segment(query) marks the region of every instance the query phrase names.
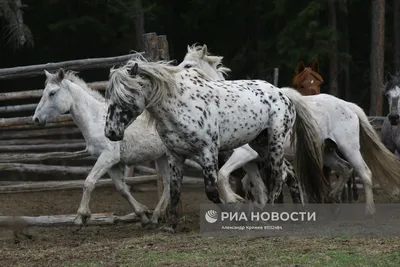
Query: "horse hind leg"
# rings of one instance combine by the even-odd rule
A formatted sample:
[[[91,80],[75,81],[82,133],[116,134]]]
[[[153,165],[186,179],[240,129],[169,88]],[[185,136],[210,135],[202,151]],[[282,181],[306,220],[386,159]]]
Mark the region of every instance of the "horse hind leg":
[[[156,161],[156,166],[158,174],[159,175],[161,176],[163,183],[163,191],[160,199],[153,213],[151,218],[151,222],[153,225],[157,225],[160,218],[162,218],[166,219],[167,215],[166,213],[168,205],[170,198],[170,188],[168,172],[168,164],[165,154],[158,159]]]
[[[286,159],[284,159],[284,162],[286,166],[287,170],[287,176],[286,183],[289,189],[289,190],[293,203],[297,204],[300,203],[305,207],[304,192],[295,174],[294,168],[293,167],[291,163]]]
[[[373,193],[372,174],[369,168],[362,157],[361,152],[357,149],[352,150],[345,146],[339,146],[340,151],[344,154],[345,158],[349,160],[349,162],[363,182],[365,192],[366,202],[366,215],[374,215],[375,213],[374,200]]]
[[[143,226],[147,225],[149,222],[149,220],[147,216],[150,212],[148,208],[144,205],[138,202],[131,194],[127,185],[124,181],[123,173],[122,172],[118,165],[116,165],[108,170],[108,173],[113,181],[117,191],[119,191],[123,198],[127,200],[129,204],[132,208],[135,214],[136,214],[140,217],[142,225]]]
[[[254,202],[258,208],[263,208],[267,204],[268,200],[267,190],[259,172],[258,165],[254,162],[246,164],[243,168],[247,174],[243,179],[243,187],[247,193],[247,198]]]
[[[279,197],[282,191],[284,181],[286,180],[287,172],[287,167],[284,163],[284,143],[289,132],[289,129],[286,129],[284,133],[276,131],[273,126],[271,129],[265,130],[254,140],[249,144],[260,150],[258,154],[269,164],[270,172],[270,176],[274,184],[273,189],[270,193],[271,204],[274,204]],[[281,125],[279,125],[275,128],[280,128]],[[265,148],[261,148],[262,145]]]
[[[218,187],[221,193],[221,196],[225,203],[237,203],[245,201],[242,197],[232,191],[229,181],[230,174],[235,170],[240,168],[244,166],[258,157],[258,153],[252,149],[248,144],[244,145],[244,146],[234,149],[233,153],[219,171],[218,176],[217,184],[218,182]],[[252,171],[254,170],[251,167],[247,170]],[[247,172],[245,168],[246,174]]]

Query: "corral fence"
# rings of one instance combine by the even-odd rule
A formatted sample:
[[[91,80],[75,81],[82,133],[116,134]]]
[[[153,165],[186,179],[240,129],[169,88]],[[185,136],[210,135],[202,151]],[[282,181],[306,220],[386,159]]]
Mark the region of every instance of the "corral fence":
[[[11,88],[2,88],[0,95],[0,171],[2,187],[0,193],[13,192],[20,192],[69,188],[82,188],[83,181],[94,165],[96,159],[85,152],[86,144],[84,138],[69,114],[62,115],[57,120],[42,127],[36,126],[32,121],[32,116],[43,93],[43,89],[31,89],[20,91],[16,91]],[[20,79],[43,75],[45,70],[51,72],[61,69],[78,71],[109,68],[115,65],[123,64],[133,57],[133,53],[114,57],[83,59],[37,65],[0,69],[0,80],[11,79]],[[147,60],[169,60],[169,52],[167,36],[154,33],[147,33],[142,36],[145,49],[142,53]],[[152,162],[139,166],[134,166],[135,172],[144,175],[133,178],[133,165],[125,169],[126,183],[133,184],[153,183],[157,181],[156,171]],[[95,81],[88,83],[88,86],[103,93],[106,89],[108,77],[104,77],[104,81]],[[99,186],[111,184],[111,181],[103,180]],[[32,181],[41,182],[41,187]],[[4,184],[12,186],[4,189]],[[44,185],[43,181],[52,181]],[[10,185],[10,181],[14,181],[14,185]],[[23,180],[30,183],[22,183]]]

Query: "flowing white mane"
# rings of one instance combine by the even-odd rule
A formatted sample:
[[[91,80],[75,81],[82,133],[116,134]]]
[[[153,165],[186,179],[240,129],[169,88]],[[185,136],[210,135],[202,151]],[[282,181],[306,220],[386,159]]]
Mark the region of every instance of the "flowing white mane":
[[[221,74],[226,76],[229,74],[226,74],[232,70],[222,65],[223,56],[218,56],[212,55],[208,52],[204,55],[202,50],[204,46],[198,46],[200,45],[193,44],[192,46],[188,46],[187,49],[188,50],[186,56],[185,55],[185,60],[203,60],[207,62],[208,63]]]
[[[65,72],[64,79],[68,80],[73,83],[79,86],[93,97],[99,101],[104,102],[105,102],[105,98],[101,95],[101,93],[96,90],[89,88],[85,81],[81,78],[76,75],[77,72],[69,70]],[[47,77],[45,81],[45,86],[49,83],[59,84],[62,81],[59,81],[57,76],[56,74],[52,74],[52,75]]]
[[[141,90],[142,87],[148,85],[152,87],[152,93],[150,99],[148,99],[147,107],[150,107],[162,101],[168,93],[173,93],[177,88],[175,80],[175,74],[182,70],[175,66],[171,65],[172,61],[166,62],[165,61],[151,62],[147,61],[141,54],[137,54],[136,58],[129,60],[124,66],[117,68],[113,68],[110,70],[109,85],[106,92],[107,96],[114,94],[117,98],[115,100],[124,106],[129,105],[131,97],[135,94],[135,91]],[[138,75],[131,76],[130,72],[137,62],[138,66]]]

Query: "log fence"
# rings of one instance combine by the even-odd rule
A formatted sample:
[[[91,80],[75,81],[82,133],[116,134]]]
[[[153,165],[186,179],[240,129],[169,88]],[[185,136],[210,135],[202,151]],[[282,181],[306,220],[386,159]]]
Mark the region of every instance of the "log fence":
[[[41,175],[59,173],[71,175],[73,178],[75,174],[87,174],[93,166],[96,159],[84,151],[86,144],[81,133],[73,121],[70,114],[63,115],[43,128],[32,123],[32,116],[44,89],[30,89],[23,91],[13,91],[11,87],[3,90],[0,94],[0,173],[4,179],[3,172],[22,172],[37,173]],[[114,57],[81,59],[61,62],[0,69],[0,80],[20,79],[43,75],[45,70],[51,72],[60,69],[79,71],[93,69],[109,68],[116,65],[125,63],[135,55],[128,54]],[[140,53],[149,60],[169,60],[168,42],[165,35],[158,35],[154,33],[147,33],[143,35],[146,50]],[[87,83],[90,88],[104,92],[107,86],[108,81],[95,81]],[[135,171],[146,174],[156,174],[155,169],[144,166],[136,166]],[[84,160],[87,165],[79,166],[69,166],[68,161]],[[48,165],[49,160],[61,160],[65,165]],[[133,174],[133,168],[127,172]]]

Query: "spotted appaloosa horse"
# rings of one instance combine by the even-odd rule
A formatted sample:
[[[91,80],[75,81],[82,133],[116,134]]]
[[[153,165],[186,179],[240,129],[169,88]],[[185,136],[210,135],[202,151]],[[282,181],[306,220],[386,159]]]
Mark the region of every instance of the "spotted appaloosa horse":
[[[235,195],[228,183],[221,183],[221,187],[217,187],[218,155],[219,150],[226,150],[249,144],[259,154],[259,160],[266,162],[270,167],[272,179],[276,181],[272,195],[274,199],[280,195],[283,183],[288,172],[296,173],[308,191],[309,198],[320,203],[328,196],[329,189],[322,172],[322,157],[321,144],[317,126],[313,119],[313,115],[300,98],[301,94],[292,89],[279,89],[265,81],[238,80],[234,81],[212,81],[198,68],[183,69],[172,65],[167,62],[148,62],[139,54],[136,59],[130,60],[125,66],[111,70],[107,94],[109,105],[105,128],[105,137],[115,141],[123,139],[125,129],[146,109],[156,124],[156,129],[168,150],[167,155],[170,171],[171,213],[169,225],[165,230],[175,231],[178,219],[177,206],[180,196],[180,189],[183,176],[183,161],[189,156],[197,156],[197,161],[202,166],[207,198],[216,203],[222,203],[219,191]],[[294,133],[302,142],[296,142],[296,172],[292,171],[292,166],[284,164],[284,144],[292,128]]]
[[[348,159],[348,163],[342,159],[337,155],[336,150],[328,149],[324,149],[324,165],[328,166],[341,175],[338,183],[336,183],[330,195],[338,200],[346,182],[350,176],[348,170],[352,167],[364,183],[367,215],[371,215],[375,213],[372,185],[372,178],[378,182],[388,195],[397,194],[400,187],[400,160],[390,152],[382,143],[378,135],[370,123],[366,114],[360,107],[353,103],[345,101],[331,95],[325,94],[319,94],[310,96],[300,96],[311,109],[319,125],[321,141],[326,143],[330,142],[337,146],[342,153]],[[188,53],[180,65],[186,68],[190,68],[190,66],[199,66],[209,77],[218,76],[219,69],[223,66],[221,65],[222,56],[209,56],[205,45],[194,49],[188,49]],[[285,157],[293,157],[293,152],[290,148],[289,141],[285,145]],[[235,160],[241,162],[235,166],[242,166],[247,163],[238,156]]]
[[[319,63],[315,60],[311,66],[312,67],[305,67],[303,60],[298,65],[296,73],[292,81],[292,87],[294,88],[302,94],[306,96],[311,95],[316,95],[320,94],[320,87],[324,82],[323,78],[319,73]],[[353,169],[351,176],[347,182],[347,196],[344,188],[342,191],[342,201],[346,202],[351,203],[358,200],[358,192],[355,180],[355,173]],[[327,141],[329,142],[325,142],[325,149],[331,150],[341,158],[334,159],[337,165],[342,165],[342,168],[347,168],[348,164],[344,165],[340,159],[346,160],[340,151],[339,152],[336,143]],[[331,168],[325,165],[323,170],[325,178],[330,181]],[[336,175],[339,180],[339,174],[336,174]]]

